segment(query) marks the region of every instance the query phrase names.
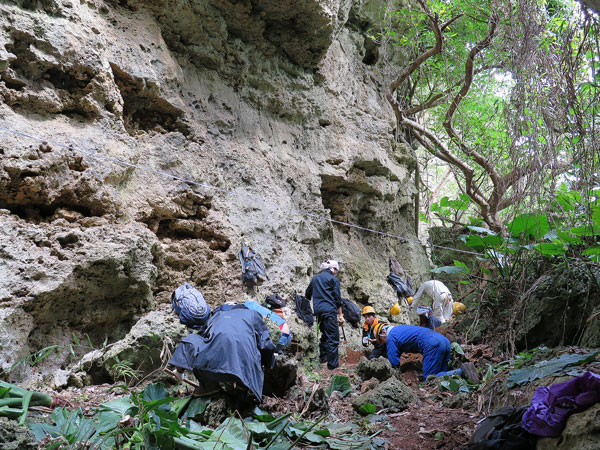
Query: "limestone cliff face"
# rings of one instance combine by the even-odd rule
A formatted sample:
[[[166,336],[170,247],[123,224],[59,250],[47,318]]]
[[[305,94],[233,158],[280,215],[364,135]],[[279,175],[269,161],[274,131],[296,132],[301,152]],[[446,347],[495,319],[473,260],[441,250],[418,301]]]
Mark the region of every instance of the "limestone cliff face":
[[[165,309],[171,290],[184,281],[197,285],[212,305],[244,298],[237,255],[242,242],[254,247],[267,263],[270,281],[251,295],[279,292],[287,296],[303,290],[322,259],[332,257],[342,261],[342,291],[360,303],[368,302],[387,310],[395,298],[386,281],[388,256],[395,256],[414,277],[423,272],[428,260],[416,240],[405,241],[321,220],[320,216],[414,239],[411,172],[405,154],[394,142],[394,120],[383,95],[384,79],[375,48],[365,48],[365,31],[376,22],[379,2],[364,0],[235,1],[219,0],[0,0],[0,333],[3,337],[0,367],[7,369],[14,361],[45,345],[69,341],[72,331],[111,341],[124,337],[141,312]]]

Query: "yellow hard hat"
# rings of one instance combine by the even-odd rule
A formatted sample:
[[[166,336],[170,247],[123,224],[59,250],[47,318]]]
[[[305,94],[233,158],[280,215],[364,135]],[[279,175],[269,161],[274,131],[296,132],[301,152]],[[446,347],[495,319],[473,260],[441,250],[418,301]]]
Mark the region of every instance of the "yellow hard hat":
[[[389,313],[394,316],[400,314],[401,310],[400,306],[398,302],[396,302],[390,309]]]
[[[462,313],[466,311],[466,307],[463,303],[459,302],[454,302],[453,305],[453,315],[458,315],[456,314]]]
[[[407,298],[408,304],[411,305],[413,301],[413,297],[411,296]]]
[[[389,328],[389,324],[383,322],[379,322],[374,326],[373,331],[374,338],[377,339],[381,336],[386,336]]]
[[[372,306],[365,306],[362,311],[362,315],[371,314],[377,314]]]

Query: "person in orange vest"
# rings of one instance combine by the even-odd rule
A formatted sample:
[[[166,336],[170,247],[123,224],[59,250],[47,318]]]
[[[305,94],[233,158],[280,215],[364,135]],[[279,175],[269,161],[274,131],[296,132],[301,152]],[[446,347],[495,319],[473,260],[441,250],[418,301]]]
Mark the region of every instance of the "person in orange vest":
[[[362,346],[367,347],[373,342],[374,348],[367,357],[370,360],[378,357],[387,355],[386,345],[377,343],[374,338],[373,329],[375,326],[379,322],[376,316],[376,312],[372,306],[365,306],[363,309],[362,314],[365,320],[362,326]]]

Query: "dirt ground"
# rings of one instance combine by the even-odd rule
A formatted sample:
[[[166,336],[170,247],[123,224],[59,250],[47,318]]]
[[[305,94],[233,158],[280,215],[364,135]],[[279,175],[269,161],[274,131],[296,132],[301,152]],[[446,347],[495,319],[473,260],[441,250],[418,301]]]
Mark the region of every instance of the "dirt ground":
[[[377,436],[389,441],[389,450],[401,450],[458,449],[463,448],[476,428],[478,422],[483,416],[474,409],[468,410],[461,407],[451,408],[443,406],[444,400],[458,394],[447,392],[440,392],[437,384],[422,384],[419,378],[422,371],[422,354],[402,354],[402,382],[412,388],[419,400],[411,405],[406,411],[387,415],[391,429],[385,429]],[[348,376],[353,384],[357,382],[355,368],[363,353],[347,349],[345,358],[341,359],[339,369],[332,372],[321,366],[318,371],[323,384],[327,385],[332,375],[341,374]],[[352,421],[358,419],[348,400],[333,398],[329,404],[331,415],[341,421]]]

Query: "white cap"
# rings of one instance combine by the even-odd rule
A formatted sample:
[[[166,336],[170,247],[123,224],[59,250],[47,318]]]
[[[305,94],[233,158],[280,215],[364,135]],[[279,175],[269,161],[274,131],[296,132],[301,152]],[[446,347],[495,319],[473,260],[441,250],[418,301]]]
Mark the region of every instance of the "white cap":
[[[339,264],[337,261],[333,260],[326,260],[320,265],[320,269],[323,270],[330,269],[334,269],[338,271],[339,271]]]

